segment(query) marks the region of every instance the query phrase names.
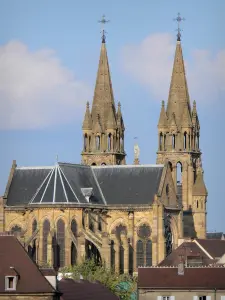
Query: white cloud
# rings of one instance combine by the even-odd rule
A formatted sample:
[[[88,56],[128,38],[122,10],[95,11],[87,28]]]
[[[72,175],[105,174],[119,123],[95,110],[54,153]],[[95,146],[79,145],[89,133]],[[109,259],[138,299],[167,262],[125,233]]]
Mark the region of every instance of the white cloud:
[[[45,49],[33,52],[29,51],[26,45],[18,41],[12,41],[0,48],[0,129],[26,129],[43,128],[55,124],[68,122],[77,118],[80,120],[81,115],[84,115],[79,112],[84,111],[85,102],[90,96],[90,91],[88,86],[74,77],[73,73],[63,66],[53,50]]]
[[[175,44],[174,37],[168,34],[153,34],[144,39],[139,45],[129,45],[124,47],[122,51],[122,64],[125,71],[133,78],[148,88],[152,94],[155,100],[167,100],[175,50]],[[213,54],[206,50],[193,50],[189,56],[189,61],[185,60],[185,64],[190,96],[193,101],[194,98],[198,102],[210,103],[220,98],[221,94],[225,95],[225,49],[217,53]]]

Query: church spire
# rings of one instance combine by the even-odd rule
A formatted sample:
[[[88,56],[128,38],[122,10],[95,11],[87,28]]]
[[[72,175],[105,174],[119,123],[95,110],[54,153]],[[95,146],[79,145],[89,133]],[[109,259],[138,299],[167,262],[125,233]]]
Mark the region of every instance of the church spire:
[[[84,149],[82,152],[82,163],[91,165],[94,164],[98,165],[105,164],[125,164],[124,137],[124,131],[125,129],[123,123],[122,115],[120,110],[116,113],[115,103],[114,98],[109,65],[106,46],[105,29],[102,30],[101,48],[96,81],[92,105],[91,114],[88,107],[87,107],[83,125]],[[101,22],[104,25],[107,21],[103,15]],[[91,130],[87,130],[90,128],[90,122],[92,125]]]
[[[89,106],[89,102],[87,102],[86,106],[86,110],[84,119],[82,128],[86,130],[91,130],[92,128],[92,122]]]
[[[167,108],[167,112],[168,118],[171,118],[172,113],[175,113],[177,122],[180,122],[182,118],[184,108],[187,104],[188,111],[190,116],[190,104],[188,88],[186,78],[185,69],[182,51],[181,42],[178,40],[176,44],[176,48],[173,67],[170,86],[168,101]]]

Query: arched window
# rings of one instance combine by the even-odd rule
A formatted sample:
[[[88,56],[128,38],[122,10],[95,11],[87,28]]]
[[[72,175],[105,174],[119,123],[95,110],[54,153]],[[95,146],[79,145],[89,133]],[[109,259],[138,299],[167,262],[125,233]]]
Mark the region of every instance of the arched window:
[[[163,149],[163,136],[162,132],[160,132],[159,141],[159,148],[161,152]]]
[[[164,147],[163,145],[165,151],[166,149],[166,134],[164,134]]]
[[[184,150],[188,149],[187,148],[187,134],[188,133],[184,132],[184,136],[183,145]]]
[[[172,149],[175,149],[176,147],[176,138],[174,133],[172,136]]]
[[[168,164],[172,173],[173,170],[173,167],[171,162],[168,163]]]
[[[152,265],[152,244],[151,240],[148,240],[146,244],[146,265],[147,267]]]
[[[178,162],[177,165],[177,183],[182,183],[182,166],[181,162]]]
[[[190,151],[191,148],[191,135],[189,133],[188,138],[188,147]]]
[[[96,166],[96,163],[92,163],[92,166]]]
[[[107,164],[105,163],[100,164],[103,165],[103,166]]]
[[[136,253],[137,263],[136,261],[137,267],[142,266],[144,266],[144,250],[143,243],[140,239],[139,241],[138,239],[136,249]]]
[[[47,241],[50,230],[50,222],[46,219],[43,224],[43,263],[47,264],[48,260],[47,253]]]
[[[120,137],[120,152],[123,152],[124,145],[123,144],[123,139],[124,138]]]
[[[196,149],[199,150],[199,133],[197,133],[196,140]]]
[[[112,145],[112,138],[111,140],[112,136],[110,132],[108,135],[108,151],[111,151]]]
[[[120,274],[123,274],[124,272],[124,249],[122,244],[120,244],[119,249],[120,253],[119,258],[119,266]]]
[[[75,220],[73,219],[71,223],[71,230],[74,236],[76,237],[77,235],[77,224]]]
[[[131,245],[129,241],[129,273],[132,277],[133,273],[133,253],[134,253],[132,245]]]
[[[111,244],[111,266],[112,270],[116,271],[115,270],[115,253],[114,242],[112,239]]]
[[[198,208],[199,207],[199,203],[197,199],[196,204],[196,208]]]
[[[37,229],[37,223],[36,219],[34,219],[32,225],[32,235]]]
[[[65,264],[65,224],[63,220],[61,219],[59,219],[57,223],[57,240],[58,252],[57,250],[58,258],[58,265],[59,267],[63,267]]]
[[[87,150],[88,138],[86,133],[84,136],[84,150],[86,153]]]
[[[77,250],[73,242],[71,244],[71,264],[72,266],[76,264],[77,258]]]
[[[95,138],[96,146],[96,150],[100,150],[100,137],[98,134]]]

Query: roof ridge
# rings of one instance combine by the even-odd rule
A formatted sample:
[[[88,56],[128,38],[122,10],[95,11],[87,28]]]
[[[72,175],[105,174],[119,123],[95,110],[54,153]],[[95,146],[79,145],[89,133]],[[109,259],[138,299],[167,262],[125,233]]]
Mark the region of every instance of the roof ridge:
[[[91,169],[106,168],[129,168],[133,167],[131,168],[149,167],[153,167],[160,168],[164,167],[164,164],[143,164],[135,165],[132,164],[128,165],[106,165],[102,166],[104,165],[98,166],[91,166]]]

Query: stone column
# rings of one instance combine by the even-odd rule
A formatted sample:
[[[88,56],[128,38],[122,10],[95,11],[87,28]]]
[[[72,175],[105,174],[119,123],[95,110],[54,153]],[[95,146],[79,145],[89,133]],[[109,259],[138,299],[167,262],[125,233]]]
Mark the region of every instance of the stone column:
[[[71,244],[72,242],[71,237],[67,228],[67,224],[65,224],[65,264],[66,266],[70,266],[71,264]]]
[[[127,237],[125,233],[121,233],[121,240],[124,251],[124,273],[129,273],[129,246]]]
[[[42,263],[43,261],[43,223],[40,222],[39,227],[39,240],[38,255],[38,264]]]
[[[53,266],[53,258],[52,243],[52,236],[50,232],[49,232],[47,240],[47,266],[48,264],[50,268],[51,267]]]
[[[161,262],[165,257],[165,245],[164,228],[164,210],[163,205],[159,205],[158,208],[158,215],[157,213],[158,221],[158,259],[157,264]]]
[[[78,244],[77,255],[77,262],[78,264],[82,263],[82,262],[85,258],[85,238],[83,234],[83,233],[80,232],[78,235],[77,240]]]
[[[111,268],[111,242],[110,240],[107,232],[103,232],[102,235],[102,248],[101,255],[102,253],[102,258],[106,265],[106,268]]]
[[[119,273],[120,269],[120,263],[119,265],[120,259],[120,243],[118,239],[116,238],[118,237],[114,237],[113,239],[114,243],[115,257],[115,272],[118,273]]]

